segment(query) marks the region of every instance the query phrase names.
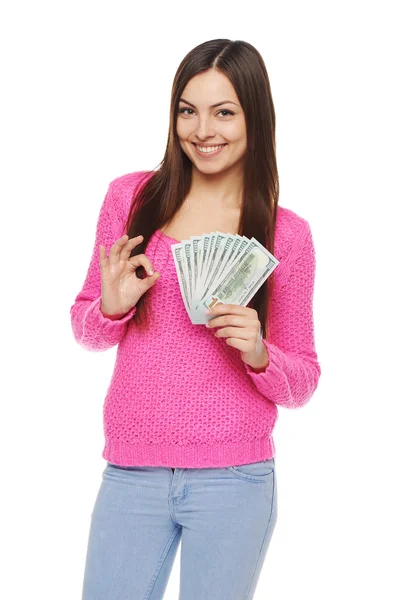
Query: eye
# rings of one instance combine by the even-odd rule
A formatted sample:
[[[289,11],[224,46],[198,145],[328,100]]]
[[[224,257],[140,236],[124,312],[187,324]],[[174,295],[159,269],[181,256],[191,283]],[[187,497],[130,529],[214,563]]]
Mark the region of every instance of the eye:
[[[231,111],[227,109],[222,109],[217,113],[227,113],[227,114],[223,116],[225,117],[229,115],[233,115],[235,114]],[[193,113],[193,109],[189,108],[182,108],[178,110],[179,114],[184,114],[186,110],[187,111],[192,111]],[[190,115],[189,115],[187,116],[192,116]]]
[[[186,110],[190,111],[193,109],[186,108],[182,108],[180,109],[179,109],[178,113],[181,114],[182,114],[186,111],[188,111]]]

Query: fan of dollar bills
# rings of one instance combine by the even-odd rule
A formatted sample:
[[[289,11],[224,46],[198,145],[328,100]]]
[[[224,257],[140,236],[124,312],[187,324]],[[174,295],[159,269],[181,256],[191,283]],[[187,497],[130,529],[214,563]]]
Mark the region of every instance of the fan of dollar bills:
[[[171,246],[182,297],[187,313],[193,324],[205,324],[211,318],[206,314],[206,310],[219,303],[226,303],[246,306],[279,263],[277,259],[262,245],[254,238],[250,239],[244,236],[216,232],[199,236],[193,236],[188,240],[184,240]]]

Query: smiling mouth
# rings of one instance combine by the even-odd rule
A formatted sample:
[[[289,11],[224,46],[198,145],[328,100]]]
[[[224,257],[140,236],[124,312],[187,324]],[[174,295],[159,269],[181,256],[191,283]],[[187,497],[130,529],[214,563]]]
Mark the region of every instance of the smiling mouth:
[[[205,155],[211,155],[219,153],[222,149],[227,143],[220,144],[214,145],[203,146],[199,144],[197,144],[193,142],[193,144],[196,148],[199,153]]]

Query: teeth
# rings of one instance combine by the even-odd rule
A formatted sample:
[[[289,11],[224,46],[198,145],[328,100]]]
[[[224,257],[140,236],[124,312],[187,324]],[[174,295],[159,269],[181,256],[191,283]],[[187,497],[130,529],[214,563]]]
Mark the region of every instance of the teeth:
[[[215,151],[223,147],[226,144],[219,145],[221,146],[207,147],[207,148],[199,146],[196,143],[196,147],[202,152],[206,153],[210,153]]]

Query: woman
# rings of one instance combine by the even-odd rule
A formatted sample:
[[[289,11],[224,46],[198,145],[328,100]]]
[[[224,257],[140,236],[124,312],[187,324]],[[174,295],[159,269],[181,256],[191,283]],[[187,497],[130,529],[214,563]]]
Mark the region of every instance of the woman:
[[[118,344],[115,366],[103,408],[105,445],[102,455],[107,462],[92,514],[83,587],[83,600],[162,599],[181,539],[180,600],[245,600],[253,597],[277,517],[277,487],[273,433],[279,406],[296,409],[307,403],[317,387],[320,371],[314,341],[312,302],[315,272],[315,255],[309,223],[289,209],[278,207],[279,189],[275,150],[275,115],[267,72],[261,55],[247,42],[216,39],[197,46],[182,60],[173,83],[168,144],[160,170],[128,173],[112,181],[100,211],[93,254],[83,287],[70,310],[75,340],[88,350],[103,351]],[[234,304],[214,304],[206,327],[192,323],[183,303],[172,251],[179,242],[214,231],[256,239],[280,262],[246,307]]]

